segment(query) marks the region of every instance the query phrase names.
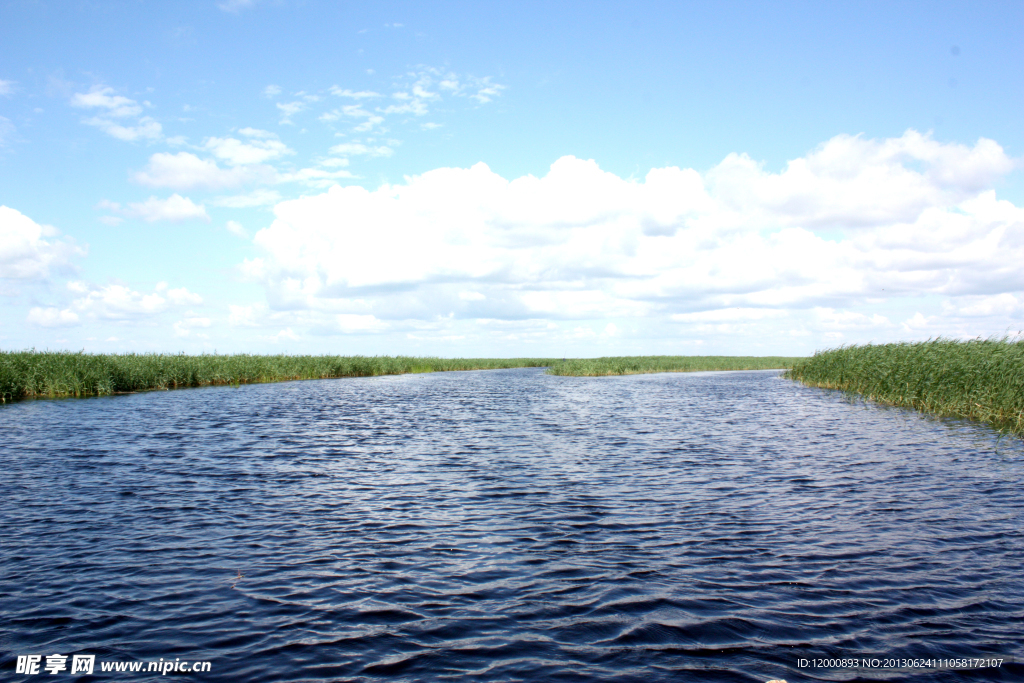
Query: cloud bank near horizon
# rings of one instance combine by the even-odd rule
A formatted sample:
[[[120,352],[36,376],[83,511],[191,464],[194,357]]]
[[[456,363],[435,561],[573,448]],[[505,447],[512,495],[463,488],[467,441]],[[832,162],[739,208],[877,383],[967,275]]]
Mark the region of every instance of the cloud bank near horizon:
[[[910,129],[901,137],[882,140],[839,134],[775,173],[743,154],[731,154],[708,171],[674,167],[654,168],[641,179],[623,178],[601,169],[596,161],[567,156],[555,161],[544,177],[502,178],[482,162],[468,168],[440,168],[371,190],[352,184],[281,202],[277,192],[263,191],[258,203],[274,203],[274,220],[251,238],[260,254],[238,265],[243,277],[263,288],[265,300],[226,302],[211,311],[211,296],[165,286],[148,294],[117,284],[66,283],[64,301],[33,305],[25,322],[39,328],[72,328],[104,321],[168,329],[168,338],[237,340],[240,329],[265,344],[313,345],[335,335],[368,337],[392,347],[398,341],[506,349],[590,346],[636,352],[690,352],[726,348],[774,353],[838,343],[1016,332],[1024,323],[1024,209],[996,196],[995,184],[1017,165],[994,140],[980,139],[973,146],[939,141]],[[15,210],[0,208],[0,276],[44,282],[86,252]],[[208,146],[239,170],[290,152],[271,134],[246,130],[251,143],[211,138]],[[108,201],[103,208],[147,221],[210,220],[202,206],[176,195],[123,207]],[[151,163],[151,179],[171,171]],[[247,232],[236,222],[227,227],[242,237]]]
[[[242,264],[245,276],[265,286],[268,305],[251,307],[234,318],[325,334],[395,332],[468,327],[458,321],[494,324],[612,321],[617,332],[632,321],[638,334],[701,336],[732,333],[827,336],[838,341],[875,333],[878,339],[964,333],[975,329],[980,315],[988,332],[1019,325],[1024,314],[1024,210],[996,197],[993,184],[1016,165],[995,141],[982,139],[972,146],[939,142],[912,129],[899,138],[879,140],[840,134],[773,174],[744,154],[731,154],[708,172],[673,167],[652,169],[641,182],[603,171],[596,162],[568,156],[555,161],[546,177],[501,178],[481,162],[469,168],[441,168],[371,191],[353,185],[276,204],[274,222],[253,237],[263,254]],[[895,319],[886,303],[900,299],[941,302],[944,323],[919,313]]]

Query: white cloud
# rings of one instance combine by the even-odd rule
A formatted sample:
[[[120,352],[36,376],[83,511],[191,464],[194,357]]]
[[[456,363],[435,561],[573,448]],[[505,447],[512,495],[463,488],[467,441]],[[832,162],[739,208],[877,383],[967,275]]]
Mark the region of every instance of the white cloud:
[[[388,117],[422,117],[430,113],[437,105],[453,98],[472,99],[482,106],[499,96],[506,86],[493,82],[490,76],[481,78],[470,75],[460,75],[450,71],[427,66],[420,66],[396,78],[389,96],[390,103],[374,106],[372,100],[386,97],[382,93],[371,90],[354,90],[334,86],[329,90],[333,95],[354,100],[355,104],[346,105],[323,113],[319,116],[319,120],[330,123],[349,121],[353,133],[384,132]],[[288,123],[293,112],[286,111],[282,105],[278,105],[285,112],[284,123]],[[422,125],[427,129],[440,126],[434,122]]]
[[[352,173],[346,170],[329,170],[314,168],[305,168],[295,172],[287,173],[282,173],[278,175],[278,182],[301,182],[311,187],[326,188],[335,184],[337,180],[354,177]]]
[[[729,308],[674,314],[669,317],[673,322],[690,323],[741,323],[785,316],[787,312],[783,309],[759,308],[746,308],[732,307]]]
[[[223,189],[239,187],[246,184],[258,182],[274,182],[274,171],[271,167],[257,165],[236,167],[228,169],[220,168],[215,161],[201,159],[195,155],[187,152],[179,152],[175,154],[159,153],[152,155],[146,168],[133,175],[133,181],[151,187],[162,187],[179,190],[201,189]]]
[[[333,95],[355,99],[381,98],[382,94],[372,91],[353,91],[349,89],[342,89],[337,86],[333,86],[330,91]]]
[[[232,220],[228,220],[225,225],[227,230],[238,237],[247,238],[248,234],[239,222]]]
[[[174,323],[172,328],[176,337],[189,337],[197,329],[203,329],[210,328],[213,323],[211,319],[206,317],[195,316],[190,310],[184,318]],[[197,336],[205,339],[206,335],[197,333]]]
[[[162,133],[162,124],[147,116],[140,116],[144,108],[136,101],[121,95],[117,95],[113,88],[96,84],[86,93],[75,93],[71,98],[71,106],[78,108],[97,110],[97,115],[83,120],[83,123],[97,127],[113,137],[127,141],[133,141],[141,139],[158,139]],[[117,119],[135,118],[134,123],[120,123]]]
[[[346,334],[359,334],[384,332],[388,329],[388,325],[384,322],[372,315],[350,314],[336,314],[331,322],[338,332]]]
[[[281,94],[282,90],[279,86],[271,84],[265,87],[263,91],[264,96],[269,97],[275,97]]]
[[[420,67],[419,70],[408,73],[408,85],[403,89],[398,91],[395,96],[413,103],[423,104],[441,98],[441,94],[472,99],[479,104],[485,104],[498,97],[507,86],[493,82],[491,77],[478,77],[470,75],[461,75],[433,67]],[[419,108],[412,113],[418,113]]]
[[[941,143],[914,131],[908,131],[903,137],[884,140],[869,140],[859,136],[840,135],[828,141],[806,156],[790,162],[781,174],[768,173],[746,155],[731,154],[708,175],[709,188],[728,208],[746,213],[752,218],[808,228],[854,228],[912,221],[928,207],[949,206],[972,196],[1012,169],[1013,162],[994,141],[982,139],[974,146]],[[923,171],[916,169],[913,164],[925,167]]]
[[[68,240],[53,239],[59,234],[55,228],[39,224],[13,208],[0,205],[0,278],[23,279],[42,279],[48,277],[52,269],[68,267],[74,256],[83,256],[86,252]]]
[[[948,316],[974,318],[994,316],[1012,320],[1024,318],[1024,295],[1013,296],[1013,294],[1004,292],[999,294],[991,295],[971,295],[953,298],[943,303],[943,313]]]
[[[115,203],[107,203],[105,208],[121,212],[125,215],[140,218],[148,222],[164,221],[179,222],[190,220],[200,220],[209,222],[209,218],[204,207],[196,204],[190,199],[179,195],[175,193],[166,199],[151,197],[142,202],[128,204],[126,208],[122,209]]]
[[[268,340],[277,343],[287,340],[288,341],[299,341],[300,337],[289,328],[280,330],[276,335],[268,338]]]
[[[71,106],[82,108],[93,108],[105,110],[107,115],[118,118],[122,117],[137,116],[142,113],[143,109],[137,102],[124,96],[116,95],[113,88],[97,85],[92,88],[88,93],[76,93],[71,97]]]
[[[270,131],[267,131],[250,127],[246,127],[239,130],[240,133],[250,138],[265,139],[278,139],[278,135]]]
[[[256,327],[262,325],[267,314],[266,306],[262,304],[247,305],[249,306],[233,305],[229,305],[229,317],[228,321],[231,326],[242,327]]]
[[[258,131],[254,129],[243,129],[243,133],[248,131],[252,134],[249,142],[243,142],[234,138],[224,138],[210,137],[205,140],[204,147],[216,157],[226,162],[232,166],[260,164],[295,152],[278,139],[267,136],[264,131]]]
[[[80,282],[68,284],[69,291],[81,295],[74,299],[70,308],[60,314],[70,313],[91,318],[112,319],[112,321],[131,321],[156,315],[167,311],[176,306],[196,305],[203,302],[202,297],[183,288],[168,290],[166,284],[162,283],[149,293],[135,291],[124,285],[108,285],[100,287]]]
[[[202,298],[197,294],[188,291],[185,287],[172,289],[167,290],[167,299],[174,305],[198,305],[202,303]]]
[[[950,300],[967,296],[999,297],[976,307],[991,316],[1023,314],[1005,295],[1024,301],[1024,209],[997,198],[988,185],[1014,165],[996,143],[984,139],[972,146],[941,143],[909,130],[904,136],[883,141],[840,135],[774,174],[741,155],[731,155],[707,173],[677,168],[654,168],[641,180],[628,180],[601,170],[595,162],[566,157],[555,162],[546,176],[505,180],[480,163],[468,169],[440,168],[376,190],[335,186],[327,192],[277,204],[274,222],[253,237],[264,254],[243,264],[246,276],[265,285],[272,311],[309,311],[308,325],[330,327],[330,315],[371,315],[389,325],[395,321],[466,320],[605,320],[599,327],[582,326],[596,336],[614,318],[617,340],[628,336],[623,320],[644,319],[720,335],[732,330],[770,330],[795,338],[808,333],[857,336],[896,332],[900,315],[882,309],[893,300]],[[348,142],[331,149],[336,155],[371,154],[373,147]],[[303,320],[295,314],[284,323],[298,329]],[[974,309],[957,303],[965,317]]]
[[[29,312],[27,319],[28,323],[36,326],[49,328],[73,326],[79,324],[79,318],[77,314],[70,310],[63,310],[53,307],[42,308],[38,307],[33,307]]]
[[[301,101],[294,101],[287,103],[277,103],[276,106],[280,111],[282,116],[280,122],[283,124],[291,124],[291,117],[294,116],[307,108],[306,103]]]
[[[209,201],[211,205],[230,208],[247,208],[272,205],[280,201],[281,196],[277,191],[262,189],[258,189],[248,193],[231,196],[222,196]]]
[[[82,121],[88,125],[96,126],[111,136],[124,141],[135,141],[141,139],[158,139],[162,132],[162,125],[149,117],[143,117],[139,119],[136,125],[125,126],[101,117],[95,117]]]
[[[393,155],[393,150],[387,146],[370,146],[360,143],[343,143],[331,147],[330,152],[337,155],[350,156],[364,155],[374,157],[387,157]]]
[[[146,168],[134,174],[133,181],[151,187],[164,187],[177,190],[237,188],[249,184],[261,183],[266,184],[300,182],[313,187],[328,187],[340,179],[353,177],[352,173],[340,167],[348,166],[348,160],[343,158],[329,158],[321,163],[321,168],[308,168],[279,173],[272,167],[261,162],[294,152],[276,139],[262,139],[257,135],[265,132],[252,129],[243,129],[243,133],[251,136],[248,143],[232,138],[208,138],[204,144],[212,153],[232,165],[228,168],[221,168],[213,159],[203,159],[189,152],[159,153],[152,155]],[[211,201],[211,205],[235,208],[244,208],[271,204],[279,200],[280,195],[273,190],[257,189],[245,194],[219,197]],[[392,150],[385,146],[372,147],[350,143],[335,147],[344,153],[378,156],[389,155]]]
[[[0,80],[0,96],[8,96],[14,93],[14,81]]]
[[[385,121],[384,117],[373,112],[369,111],[358,105],[347,105],[323,114],[318,118],[323,121],[334,121],[344,117],[355,119],[364,119],[358,124],[352,129],[356,132],[367,132],[380,125]]]
[[[153,317],[180,306],[202,304],[202,298],[184,288],[168,290],[166,283],[161,283],[150,293],[139,292],[127,286],[118,284],[98,286],[79,281],[68,282],[68,290],[76,295],[68,308],[61,310],[56,308],[34,309],[29,313],[29,321],[38,325],[49,326],[73,324],[82,318],[108,320],[135,321]]]

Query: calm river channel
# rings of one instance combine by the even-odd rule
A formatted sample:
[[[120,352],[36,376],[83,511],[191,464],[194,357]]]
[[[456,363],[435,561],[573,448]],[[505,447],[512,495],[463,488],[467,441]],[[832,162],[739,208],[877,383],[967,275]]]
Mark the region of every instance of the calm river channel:
[[[160,392],[82,400],[32,401],[0,406],[2,557],[0,565],[0,651],[3,680],[432,681],[615,681],[1024,680],[1024,444],[978,425],[874,406],[782,379],[777,371],[568,378],[527,369],[346,379]],[[207,673],[100,672],[103,665],[209,661]],[[937,666],[938,659],[1003,658],[1002,666],[968,672]],[[74,655],[94,655],[94,675],[71,674]],[[18,676],[17,658],[40,654],[39,674]],[[50,675],[45,668],[54,653],[67,657],[64,669]]]

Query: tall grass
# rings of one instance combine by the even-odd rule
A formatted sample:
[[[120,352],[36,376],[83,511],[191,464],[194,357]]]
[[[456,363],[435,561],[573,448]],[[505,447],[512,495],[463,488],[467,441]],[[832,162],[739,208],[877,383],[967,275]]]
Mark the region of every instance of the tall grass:
[[[605,357],[593,359],[574,359],[557,362],[548,369],[548,374],[572,376],[597,376],[675,372],[738,370],[785,369],[793,367],[794,363],[803,359],[790,357],[696,356],[636,356],[634,357]]]
[[[890,405],[908,407],[935,414],[984,421],[1001,430],[1024,436],[1024,340],[999,339],[960,341],[939,338],[925,342],[841,347],[820,352],[798,363],[786,375],[807,385],[859,393],[871,400]]]
[[[0,352],[0,401],[4,402],[26,398],[87,397],[148,390],[308,379],[373,376],[424,372],[549,366],[554,361],[550,359],[456,359],[374,356],[198,355],[126,354],[91,354],[71,352]]]

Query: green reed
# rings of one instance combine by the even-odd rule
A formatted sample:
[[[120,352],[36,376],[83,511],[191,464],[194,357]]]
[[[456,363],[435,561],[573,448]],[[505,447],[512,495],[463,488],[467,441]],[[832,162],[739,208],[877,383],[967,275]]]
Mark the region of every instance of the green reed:
[[[0,402],[32,398],[88,397],[140,391],[216,385],[233,385],[294,380],[387,375],[427,372],[550,366],[553,359],[447,359],[435,357],[238,355],[92,354],[78,352],[0,352]]]
[[[895,406],[910,407],[926,412],[987,422],[999,430],[1024,435],[1024,340],[997,339],[961,341],[940,338],[924,342],[877,345],[849,346],[818,352],[812,357],[797,363],[786,375],[807,385],[858,393],[873,401]]]
[[[794,363],[803,359],[790,357],[699,356],[635,356],[631,357],[605,357],[593,359],[574,359],[557,362],[548,369],[548,374],[571,376],[597,376],[675,372],[780,369],[792,368]]]

